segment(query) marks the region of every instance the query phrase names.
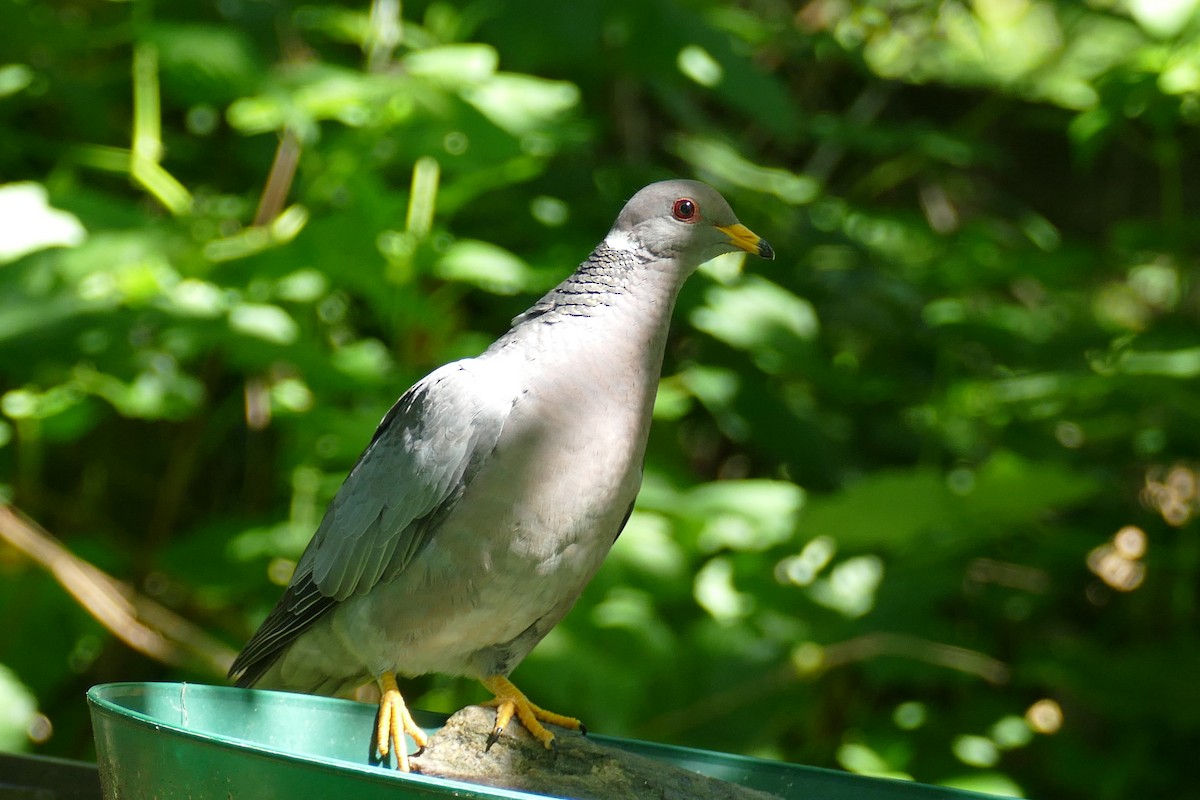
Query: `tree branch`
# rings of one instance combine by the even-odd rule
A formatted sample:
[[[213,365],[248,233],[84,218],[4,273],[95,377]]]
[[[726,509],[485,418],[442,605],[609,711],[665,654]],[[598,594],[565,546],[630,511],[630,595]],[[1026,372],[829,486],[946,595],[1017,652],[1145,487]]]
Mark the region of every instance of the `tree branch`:
[[[170,665],[190,667],[224,677],[235,653],[202,629],[72,553],[49,533],[12,506],[0,505],[0,538],[48,571],[83,608],[116,636],[139,652]]]

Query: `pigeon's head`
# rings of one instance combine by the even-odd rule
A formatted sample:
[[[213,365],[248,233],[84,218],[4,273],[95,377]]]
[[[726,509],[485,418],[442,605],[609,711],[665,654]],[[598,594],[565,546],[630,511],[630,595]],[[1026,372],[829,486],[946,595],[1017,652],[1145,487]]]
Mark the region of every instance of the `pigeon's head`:
[[[688,180],[670,180],[650,184],[635,194],[623,208],[605,242],[611,247],[641,251],[661,260],[675,260],[692,268],[718,255],[741,250],[769,259],[774,259],[774,251],[768,243],[739,222],[727,202],[716,190],[704,183]]]

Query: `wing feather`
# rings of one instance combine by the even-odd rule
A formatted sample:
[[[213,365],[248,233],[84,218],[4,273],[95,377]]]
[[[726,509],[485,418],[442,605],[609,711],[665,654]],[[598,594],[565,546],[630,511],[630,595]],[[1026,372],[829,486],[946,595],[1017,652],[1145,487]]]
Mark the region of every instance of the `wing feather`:
[[[237,677],[239,685],[252,685],[292,642],[340,601],[365,593],[380,582],[394,580],[434,536],[440,519],[451,511],[477,471],[496,446],[510,404],[489,396],[467,361],[459,361],[435,371],[405,393],[382,420],[371,441],[336,494],[300,561],[283,596],[235,661],[229,675]]]

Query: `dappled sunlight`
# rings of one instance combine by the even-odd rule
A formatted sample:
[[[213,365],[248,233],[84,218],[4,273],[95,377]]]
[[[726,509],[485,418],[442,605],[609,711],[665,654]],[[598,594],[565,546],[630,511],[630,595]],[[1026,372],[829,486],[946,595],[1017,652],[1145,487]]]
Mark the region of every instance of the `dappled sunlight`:
[[[809,589],[810,596],[819,604],[852,618],[860,617],[870,612],[875,603],[876,592],[884,578],[884,563],[878,556],[865,555],[846,559],[830,569],[828,577],[813,580]]]
[[[272,584],[282,587],[286,587],[290,581],[295,571],[296,566],[296,562],[291,559],[277,557],[272,559],[268,562],[267,569],[267,577]]]
[[[1064,722],[1064,716],[1061,706],[1054,700],[1047,698],[1043,698],[1031,705],[1025,713],[1025,718],[1031,729],[1040,734],[1050,735],[1060,732]]]
[[[1087,564],[1090,570],[1112,588],[1123,592],[1130,592],[1140,587],[1146,578],[1146,564],[1140,560],[1147,550],[1147,538],[1145,533],[1140,527],[1129,525],[1119,530],[1110,541],[1091,550],[1087,556]]]
[[[1092,302],[1092,312],[1099,323],[1110,329],[1138,332],[1146,330],[1157,319],[1176,308],[1181,296],[1181,276],[1179,268],[1168,254],[1160,254],[1156,259],[1132,266],[1123,281],[1107,283],[1097,291]]]
[[[809,586],[831,561],[836,553],[836,542],[832,537],[820,536],[808,541],[798,554],[788,556],[776,563],[775,572],[776,580],[781,583],[789,583],[800,587]]]
[[[1200,477],[1192,466],[1178,464],[1167,469],[1159,468],[1153,469],[1147,473],[1141,495],[1142,504],[1160,513],[1165,522],[1175,527],[1180,527],[1188,523],[1200,507]]]

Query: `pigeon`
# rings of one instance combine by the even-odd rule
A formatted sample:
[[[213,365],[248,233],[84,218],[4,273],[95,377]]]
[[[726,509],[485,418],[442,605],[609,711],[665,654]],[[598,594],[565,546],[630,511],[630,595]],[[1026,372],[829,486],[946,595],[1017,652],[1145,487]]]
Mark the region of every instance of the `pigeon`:
[[[579,720],[537,707],[507,678],[527,654],[568,613],[600,566],[630,517],[639,485],[672,312],[681,286],[700,264],[721,254],[742,251],[773,260],[771,245],[740,223],[720,193],[700,181],[670,180],[647,185],[626,203],[608,234],[572,274],[512,321],[511,328],[480,355],[446,364],[415,384],[391,408],[333,499],[277,604],[236,659],[229,674],[241,686],[335,695],[374,681],[381,692],[374,745],[383,759],[394,749],[399,770],[409,771],[406,732],[420,750],[428,740],[406,707],[395,677],[438,673],[476,678],[493,694],[496,720],[485,747],[490,748],[514,716],[550,750],[555,738],[544,724],[582,730]]]

